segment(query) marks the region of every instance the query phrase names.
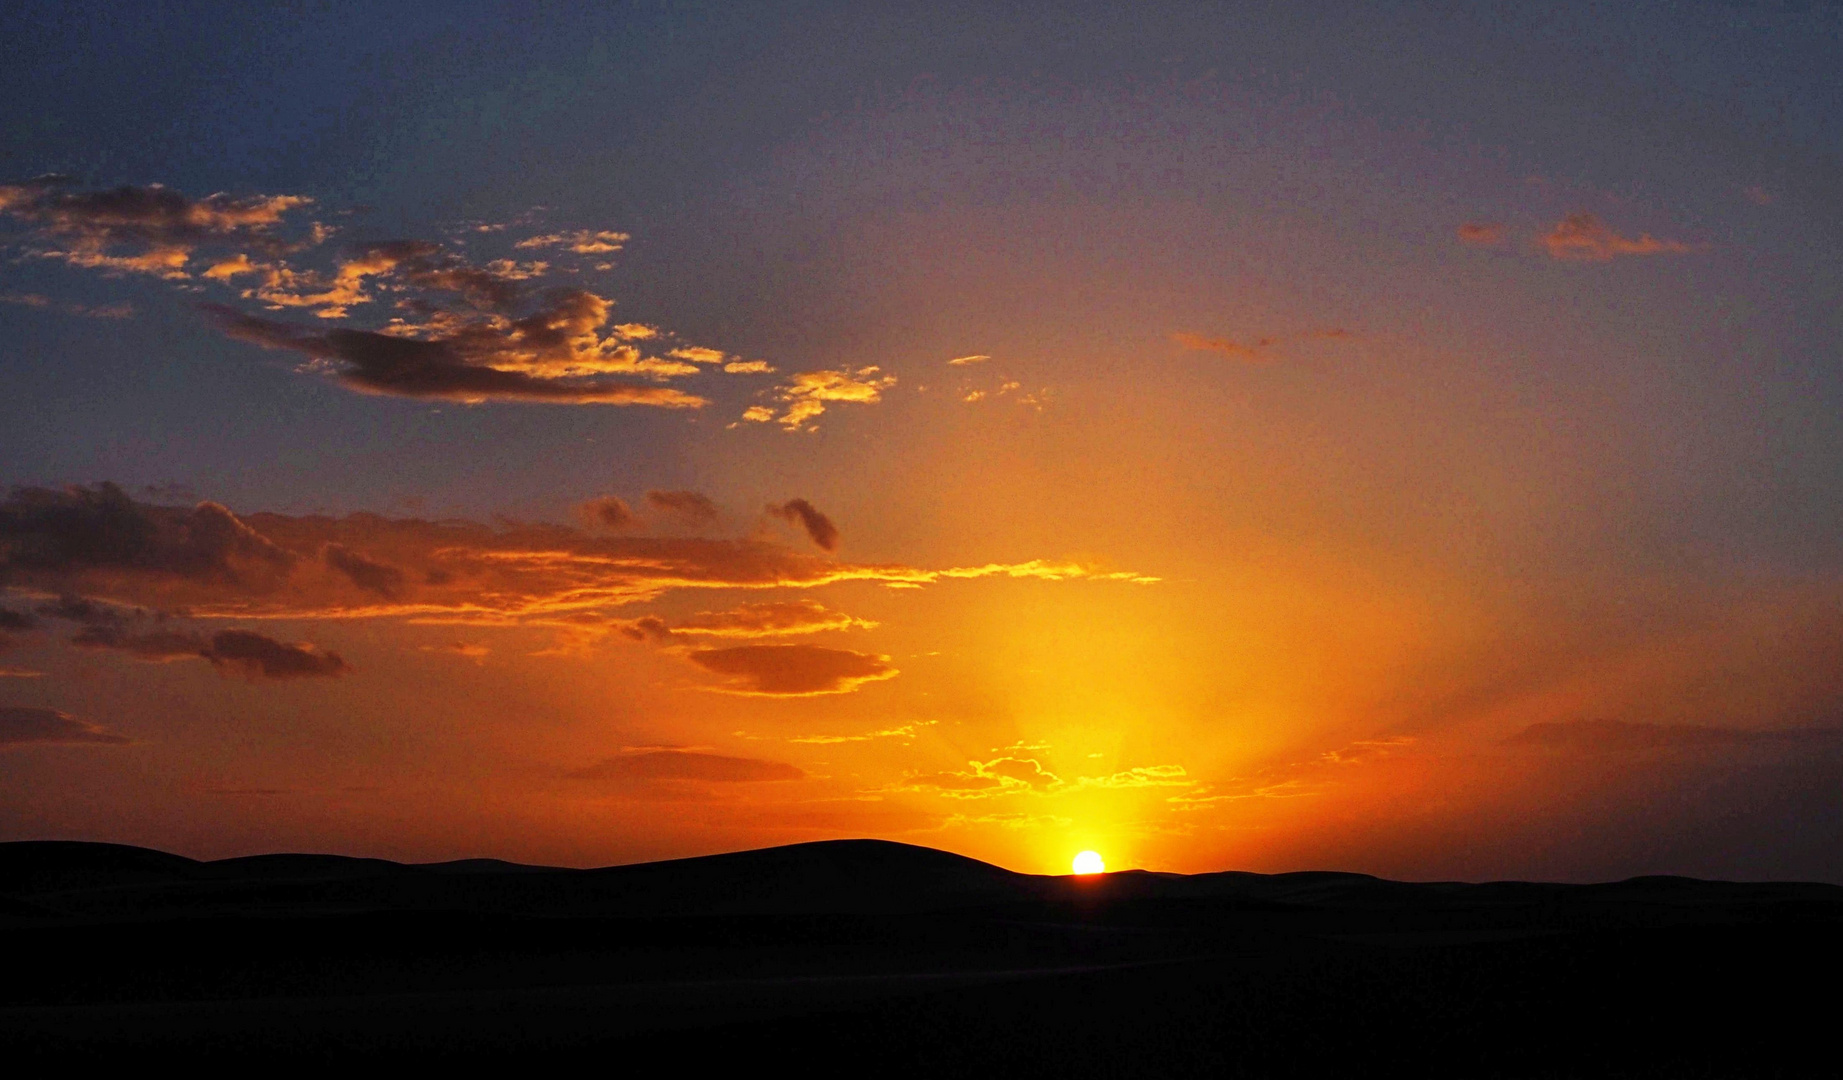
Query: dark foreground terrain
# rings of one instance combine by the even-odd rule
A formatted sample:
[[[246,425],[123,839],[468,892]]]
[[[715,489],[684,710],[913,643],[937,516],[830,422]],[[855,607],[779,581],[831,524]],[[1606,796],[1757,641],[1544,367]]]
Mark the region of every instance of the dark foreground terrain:
[[[723,1068],[829,1075],[1665,1077],[1815,1076],[1843,1071],[1835,1045],[1843,888],[1812,884],[1739,884],[1652,877],[1605,885],[1405,884],[1340,873],[1168,875],[1129,872],[1084,879],[1025,876],[934,850],[874,841],[840,841],[614,869],[557,870],[483,861],[417,866],[328,856],[276,855],[203,863],[144,849],[81,843],[0,843],[0,1058],[13,1076],[172,1062],[209,1073],[380,1072],[404,1067],[712,1071]]]

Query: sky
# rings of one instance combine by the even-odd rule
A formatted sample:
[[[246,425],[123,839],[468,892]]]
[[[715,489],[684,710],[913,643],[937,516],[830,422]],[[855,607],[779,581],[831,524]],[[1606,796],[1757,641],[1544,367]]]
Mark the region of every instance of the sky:
[[[1651,873],[1843,881],[1843,498],[1843,10],[1832,4],[948,4],[290,5],[12,3],[0,17],[0,486],[0,838],[134,842],[203,858],[299,849],[422,861],[481,856],[584,867],[840,837],[880,836],[1052,874],[1089,848],[1115,868],[1363,871],[1400,878],[1604,880]]]

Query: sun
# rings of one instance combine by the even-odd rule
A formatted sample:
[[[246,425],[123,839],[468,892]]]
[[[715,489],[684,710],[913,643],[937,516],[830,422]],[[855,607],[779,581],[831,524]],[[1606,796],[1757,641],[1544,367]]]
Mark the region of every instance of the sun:
[[[1081,852],[1073,858],[1073,874],[1080,875],[1099,874],[1105,872],[1105,864],[1100,854],[1091,850]]]

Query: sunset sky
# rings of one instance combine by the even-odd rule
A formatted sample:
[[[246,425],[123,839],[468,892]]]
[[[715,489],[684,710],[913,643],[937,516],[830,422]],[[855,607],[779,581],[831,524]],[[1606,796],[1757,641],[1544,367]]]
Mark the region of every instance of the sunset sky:
[[[847,836],[887,837],[1047,873],[1092,848],[1115,870],[1342,869],[1400,877],[1606,879],[1646,873],[1843,880],[1843,9],[1828,4],[1592,5],[944,4],[302,5],[11,4],[0,17],[0,701],[0,839],[103,839],[210,857],[280,850],[597,865]]]

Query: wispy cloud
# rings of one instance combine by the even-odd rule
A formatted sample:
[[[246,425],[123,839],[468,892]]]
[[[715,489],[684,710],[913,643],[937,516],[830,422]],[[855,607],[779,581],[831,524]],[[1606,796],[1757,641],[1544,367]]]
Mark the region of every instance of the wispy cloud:
[[[1210,337],[1190,332],[1175,332],[1170,335],[1172,342],[1181,348],[1191,351],[1212,352],[1225,357],[1251,363],[1269,360],[1274,354],[1272,350],[1289,339],[1264,336],[1246,343],[1218,337]],[[1335,327],[1304,333],[1289,340],[1297,341],[1324,340],[1348,340],[1357,336],[1347,329]]]
[[[0,749],[32,745],[77,744],[100,745],[122,745],[131,741],[125,737],[106,731],[95,725],[51,708],[16,706],[0,706]]]
[[[1503,246],[1507,238],[1507,231],[1503,224],[1481,222],[1479,223],[1465,223],[1458,226],[1456,232],[1460,241],[1474,246],[1491,247]]]
[[[974,354],[952,358],[947,361],[948,366],[967,366],[988,362],[992,357],[986,354]]]
[[[845,630],[874,628],[879,624],[831,609],[813,599],[746,604],[721,612],[702,612],[686,618],[670,621],[657,616],[646,616],[623,625],[622,632],[631,638],[662,643],[691,640],[703,637],[728,638],[765,638]]]
[[[1655,238],[1648,233],[1634,239],[1618,234],[1594,214],[1582,212],[1569,215],[1538,239],[1538,243],[1552,257],[1563,260],[1605,262],[1618,257],[1685,254],[1698,250],[1699,245]]]
[[[0,294],[0,303],[52,311],[71,316],[101,319],[130,319],[136,314],[133,305],[125,302],[101,305],[88,305],[71,302],[57,302],[41,294],[25,293]]]
[[[782,697],[827,695],[852,692],[867,683],[895,678],[899,673],[888,656],[808,645],[750,645],[726,648],[694,650],[685,655],[693,663],[728,679],[727,692],[756,696]]]
[[[804,771],[790,764],[750,758],[735,757],[675,748],[633,748],[568,774],[571,779],[607,781],[693,781],[715,783],[744,783],[797,781],[807,777]]]

